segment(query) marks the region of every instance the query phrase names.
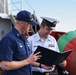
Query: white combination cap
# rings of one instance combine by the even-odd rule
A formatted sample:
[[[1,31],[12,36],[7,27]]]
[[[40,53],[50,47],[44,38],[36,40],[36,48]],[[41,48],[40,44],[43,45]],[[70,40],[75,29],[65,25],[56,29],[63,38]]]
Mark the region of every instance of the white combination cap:
[[[60,22],[59,21],[55,19],[46,17],[40,17],[44,20],[41,22],[43,22],[48,26],[53,29],[55,29],[56,24]]]

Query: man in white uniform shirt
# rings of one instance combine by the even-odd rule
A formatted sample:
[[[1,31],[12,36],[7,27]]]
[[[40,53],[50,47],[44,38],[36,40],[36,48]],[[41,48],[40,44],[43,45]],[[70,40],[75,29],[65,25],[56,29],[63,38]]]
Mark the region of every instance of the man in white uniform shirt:
[[[29,46],[30,49],[32,49],[32,53],[35,51],[38,46],[41,46],[46,48],[51,49],[55,51],[59,52],[58,46],[56,41],[54,37],[48,34],[51,34],[53,29],[54,29],[56,25],[59,21],[55,19],[44,17],[40,17],[43,19],[41,24],[40,27],[40,28],[37,33],[33,35],[28,38]],[[32,67],[33,75],[52,75],[52,71],[54,70],[55,66],[56,65],[52,65],[50,70],[48,70],[46,65],[40,63],[36,63],[35,61],[34,65],[37,64],[35,65],[39,65],[39,67]],[[66,66],[66,61],[62,62],[64,63],[61,63],[62,66]],[[53,59],[48,59],[51,60]],[[46,62],[47,62],[47,61],[46,60]]]

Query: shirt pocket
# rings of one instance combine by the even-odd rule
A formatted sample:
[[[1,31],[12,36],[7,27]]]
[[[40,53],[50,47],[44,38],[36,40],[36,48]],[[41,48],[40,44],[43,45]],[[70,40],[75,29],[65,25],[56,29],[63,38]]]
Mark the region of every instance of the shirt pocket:
[[[27,58],[27,53],[24,47],[18,47],[18,49],[15,55],[15,58],[18,60],[23,60]]]

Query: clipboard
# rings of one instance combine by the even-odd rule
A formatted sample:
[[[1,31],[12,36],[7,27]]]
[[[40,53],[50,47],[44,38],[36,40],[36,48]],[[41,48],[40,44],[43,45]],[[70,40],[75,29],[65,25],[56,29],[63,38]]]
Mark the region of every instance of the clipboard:
[[[61,52],[60,54],[60,52],[56,52],[56,51],[45,48],[41,46],[38,46],[34,53],[39,52],[41,52],[40,56],[41,55],[42,55],[41,59],[39,59],[35,62],[38,62],[42,64],[44,64],[48,66],[57,65],[61,63],[65,60],[66,60],[66,59],[70,54],[72,51],[73,50],[69,50],[65,52]]]

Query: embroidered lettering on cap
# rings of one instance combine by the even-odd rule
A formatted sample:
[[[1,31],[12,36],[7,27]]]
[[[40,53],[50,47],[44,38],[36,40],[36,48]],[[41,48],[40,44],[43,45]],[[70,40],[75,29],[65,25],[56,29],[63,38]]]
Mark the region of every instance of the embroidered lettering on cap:
[[[31,13],[30,15],[30,19],[32,22],[33,18],[33,15]]]

